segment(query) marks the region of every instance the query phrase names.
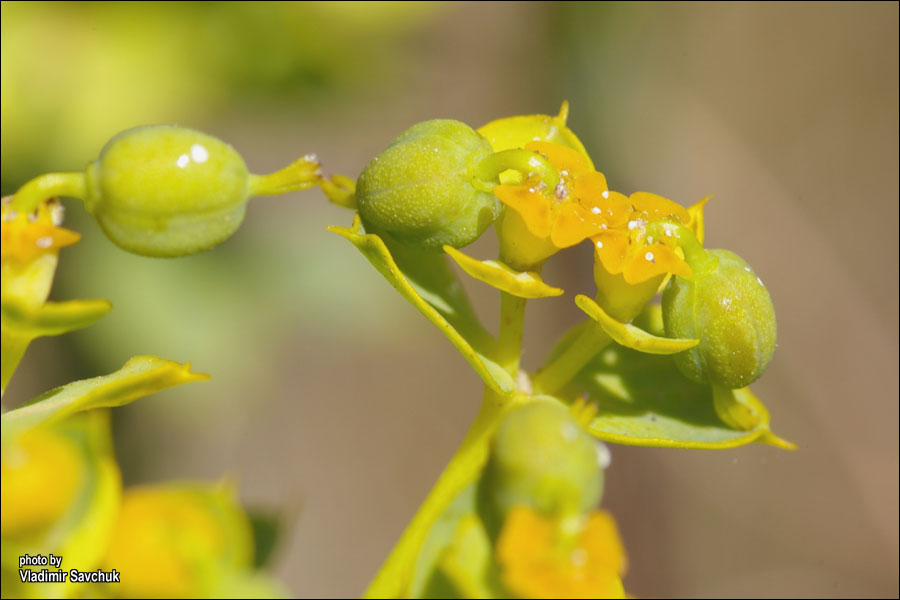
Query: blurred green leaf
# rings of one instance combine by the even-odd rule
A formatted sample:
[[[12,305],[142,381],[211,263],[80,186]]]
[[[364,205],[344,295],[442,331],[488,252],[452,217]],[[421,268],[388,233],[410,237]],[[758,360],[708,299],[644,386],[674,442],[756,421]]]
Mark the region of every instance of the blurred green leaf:
[[[247,510],[254,539],[254,555],[253,564],[254,568],[261,568],[267,565],[274,555],[283,538],[286,524],[284,516],[273,512],[254,510]]]
[[[616,346],[607,348],[588,364],[565,391],[565,397],[572,398],[582,395],[598,405],[598,413],[589,426],[589,432],[607,442],[644,446],[709,449],[731,448],[755,442],[770,443],[784,448],[786,443],[771,434],[767,420],[760,421],[752,430],[736,430],[723,423],[714,410],[711,388],[689,381],[678,370],[670,356],[651,355]],[[753,393],[745,389],[734,391],[739,396]]]
[[[10,434],[48,422],[57,421],[78,412],[99,408],[121,406],[129,403],[143,396],[183,383],[207,379],[207,375],[190,372],[190,363],[184,365],[152,356],[141,356],[130,359],[120,370],[108,375],[71,383],[45,393],[20,407],[2,414],[0,421],[4,444]]]
[[[431,595],[426,593],[426,589],[431,589],[440,558],[453,540],[458,523],[464,516],[475,514],[476,486],[474,482],[461,491],[440,517],[433,523],[418,555],[412,582],[410,586],[410,597],[427,597]]]

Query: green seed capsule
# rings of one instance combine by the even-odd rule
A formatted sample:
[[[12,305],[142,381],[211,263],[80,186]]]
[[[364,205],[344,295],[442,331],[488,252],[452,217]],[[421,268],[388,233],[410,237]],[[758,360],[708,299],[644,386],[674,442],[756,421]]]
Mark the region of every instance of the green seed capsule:
[[[491,192],[476,188],[474,171],[480,160],[492,154],[492,147],[482,136],[463,123],[452,120],[431,120],[414,125],[403,133],[365,167],[357,182],[356,195],[360,215],[367,228],[387,232],[404,243],[438,249],[445,244],[458,248],[465,246],[477,239],[500,214],[501,205]]]
[[[707,254],[709,267],[702,270],[695,269],[693,279],[674,277],[665,291],[662,304],[666,333],[671,338],[698,338],[701,342],[692,349],[674,355],[677,366],[688,378],[701,383],[709,383],[734,389],[746,387],[760,376],[771,360],[776,344],[776,323],[774,309],[768,291],[754,272],[738,255],[726,250],[708,250]]]
[[[563,515],[580,514],[595,507],[599,502],[602,491],[603,475],[598,463],[596,443],[584,429],[576,422],[567,408],[559,403],[538,401],[515,410],[508,415],[498,428],[482,484],[482,493],[485,499],[501,517],[515,505],[526,505],[549,515]]]
[[[108,142],[97,159],[88,167],[85,204],[110,239],[122,248],[142,255],[159,256],[181,256],[210,248],[232,235],[242,222],[249,193],[250,175],[242,157],[229,145],[211,136],[189,129],[172,126],[145,126],[123,132]]]
[[[21,187],[11,200],[11,207],[22,213],[30,213],[48,198],[63,196],[79,198],[96,218],[107,236],[120,247],[138,254],[161,257],[183,256],[211,248],[233,234],[243,219],[247,200],[252,196],[278,194],[309,188],[323,183],[319,165],[314,156],[305,156],[277,172],[264,175],[251,175],[240,155],[229,145],[211,136],[186,128],[162,125],[138,127],[121,133],[108,142],[97,160],[90,164],[84,173],[50,173],[36,177]]]

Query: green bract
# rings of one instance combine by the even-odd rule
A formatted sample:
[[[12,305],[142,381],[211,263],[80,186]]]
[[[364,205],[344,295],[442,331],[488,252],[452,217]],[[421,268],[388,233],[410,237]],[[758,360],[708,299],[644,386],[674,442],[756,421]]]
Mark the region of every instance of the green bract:
[[[404,243],[439,249],[446,244],[458,249],[476,240],[499,215],[501,206],[492,193],[476,188],[474,171],[480,160],[493,153],[488,141],[465,124],[458,121],[441,119],[423,122],[412,126],[397,138],[365,167],[357,182],[356,195],[360,215],[367,229],[387,232]]]
[[[776,345],[776,323],[774,309],[768,291],[754,272],[738,255],[726,250],[708,250],[705,255],[709,260],[706,267],[701,269],[694,268],[694,278],[674,277],[664,293],[662,302],[666,334],[671,337],[700,339],[700,343],[691,349],[675,355],[676,364],[687,377],[698,382],[706,382],[734,389],[746,387],[759,377],[771,360]]]
[[[233,234],[243,220],[249,192],[250,175],[242,157],[229,145],[213,137],[194,130],[174,126],[160,125],[135,128],[121,133],[108,142],[97,160],[88,166],[85,204],[110,239],[122,248],[139,254],[164,257],[185,255],[213,247]]]
[[[515,505],[527,505],[549,515],[580,514],[595,507],[600,500],[603,480],[594,441],[563,404],[551,401],[536,401],[511,412],[499,426],[492,447],[491,455],[482,484],[484,497],[502,516]]]

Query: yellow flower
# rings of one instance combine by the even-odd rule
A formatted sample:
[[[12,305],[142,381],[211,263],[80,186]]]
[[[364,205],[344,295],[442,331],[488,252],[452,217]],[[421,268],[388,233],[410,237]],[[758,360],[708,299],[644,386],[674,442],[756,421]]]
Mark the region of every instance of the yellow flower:
[[[660,230],[661,235],[656,238],[649,234],[646,226],[655,221],[668,221],[687,225],[691,220],[687,210],[678,204],[661,196],[646,192],[637,192],[630,195],[627,200],[630,209],[625,215],[624,226],[610,227],[591,236],[595,248],[596,258],[608,272],[615,275],[621,273],[627,283],[633,285],[649,280],[658,275],[672,273],[686,277],[691,276],[691,269],[675,251],[676,243],[664,228]]]
[[[621,577],[626,569],[626,557],[614,520],[604,511],[590,512],[577,532],[568,532],[560,520],[547,518],[531,508],[519,505],[510,510],[503,525],[497,545],[497,557],[504,586],[511,592],[522,598],[625,598]]]
[[[76,301],[64,303],[47,302],[58,260],[59,249],[78,242],[80,235],[61,227],[63,207],[56,200],[42,202],[34,212],[25,214],[14,209],[10,197],[3,199],[0,214],[0,236],[2,243],[0,254],[2,317],[2,334],[3,352],[0,361],[0,386],[4,390],[31,340],[44,335],[55,335],[90,324],[110,309],[109,303],[104,301]]]
[[[4,262],[11,261],[28,264],[46,253],[57,253],[59,248],[76,243],[80,238],[79,234],[58,226],[61,221],[62,206],[57,201],[49,201],[40,205],[36,212],[27,215],[14,210],[10,203],[12,196],[3,199],[2,212],[0,223],[0,237],[2,237],[2,248],[0,256]]]
[[[530,142],[524,149],[544,155],[556,169],[559,175],[559,183],[551,190],[534,176],[514,185],[500,185],[494,188],[494,193],[508,208],[500,226],[501,254],[512,262],[514,267],[531,267],[539,264],[557,251],[574,245],[607,228],[624,226],[631,208],[625,195],[608,190],[605,175],[594,170],[586,157],[576,150],[548,142]]]

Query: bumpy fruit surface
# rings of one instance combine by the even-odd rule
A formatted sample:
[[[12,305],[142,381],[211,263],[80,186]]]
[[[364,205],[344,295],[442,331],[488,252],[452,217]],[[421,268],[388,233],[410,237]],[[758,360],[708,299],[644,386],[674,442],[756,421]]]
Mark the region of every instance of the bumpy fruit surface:
[[[674,355],[677,366],[688,378],[701,383],[710,383],[735,389],[747,386],[760,376],[771,360],[776,344],[776,323],[773,305],[767,290],[755,273],[738,255],[726,250],[710,250],[706,253],[719,262],[706,272],[696,272],[693,281],[675,276],[663,294],[663,315],[667,336],[677,338],[697,338],[701,342],[692,349]]]
[[[475,165],[493,152],[490,143],[464,123],[452,120],[431,120],[414,125],[403,133],[365,167],[357,183],[356,193],[360,216],[367,228],[388,233],[404,243],[438,249],[447,244],[457,248],[465,246],[477,239],[499,215],[501,206],[494,196],[473,186]]]
[[[242,157],[229,145],[213,137],[194,130],[173,126],[162,125],[140,127],[123,132],[108,142],[97,159],[87,169],[86,207],[97,219],[104,232],[121,248],[143,255],[165,257],[186,255],[213,247],[233,234],[243,220],[249,192],[249,173]]]
[[[511,412],[498,428],[483,482],[484,491],[496,510],[504,514],[515,505],[527,505],[548,515],[563,515],[581,513],[597,506],[602,492],[603,477],[598,461],[595,442],[585,430],[574,420],[569,410],[562,404],[538,401]]]

